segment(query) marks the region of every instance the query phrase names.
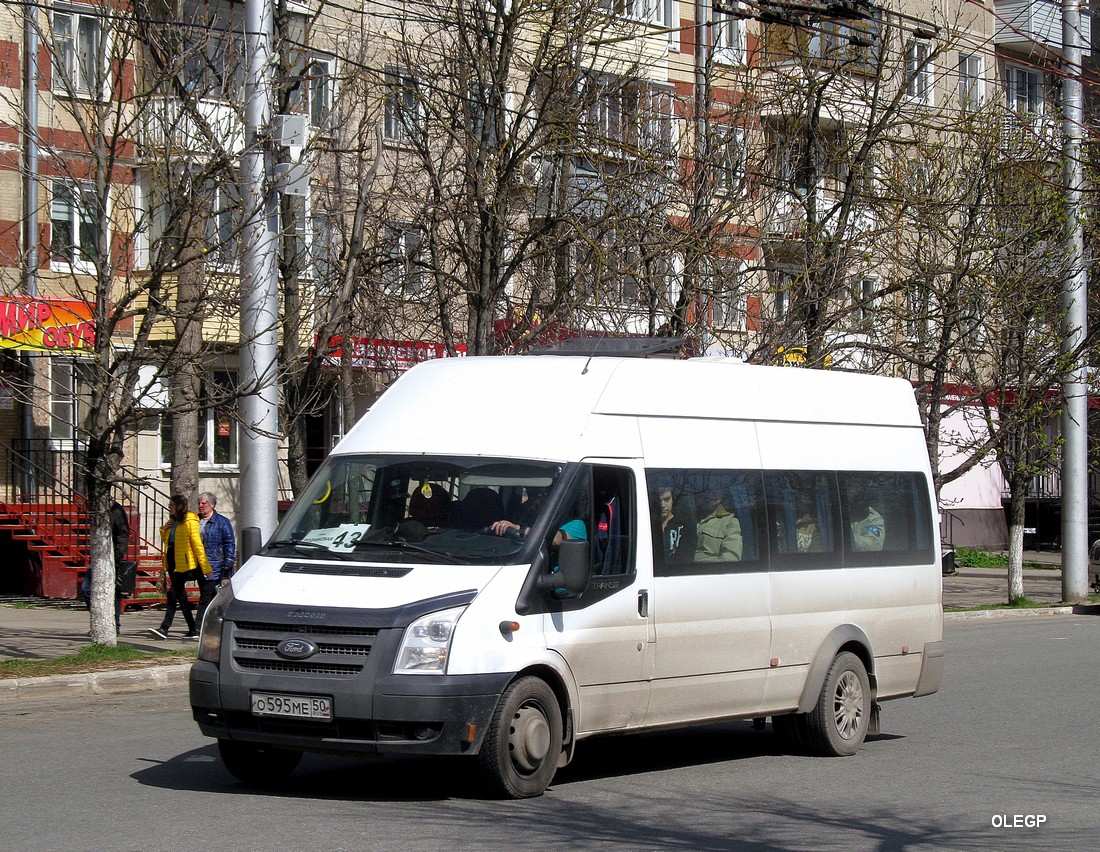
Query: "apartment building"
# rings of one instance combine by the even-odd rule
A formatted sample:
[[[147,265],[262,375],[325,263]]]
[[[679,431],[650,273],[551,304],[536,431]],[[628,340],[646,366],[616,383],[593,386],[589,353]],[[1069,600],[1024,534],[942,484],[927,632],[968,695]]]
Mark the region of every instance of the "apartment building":
[[[1048,1],[999,4],[902,2],[833,4],[607,0],[532,7],[500,0],[332,7],[292,0],[279,22],[273,127],[264,136],[277,189],[283,390],[289,408],[284,485],[310,469],[398,373],[426,357],[518,351],[565,335],[684,335],[692,352],[761,362],[863,369],[925,380],[914,354],[937,330],[928,319],[930,295],[913,283],[934,275],[927,254],[947,256],[952,242],[927,224],[976,116],[997,114],[1002,130],[1029,128],[1033,142],[1052,134],[1057,35]],[[10,7],[0,21],[0,109],[5,157],[0,163],[0,274],[4,346],[0,390],[0,443],[18,456],[78,457],[92,389],[105,383],[88,344],[90,326],[133,360],[124,454],[126,468],[166,492],[171,473],[173,406],[181,364],[195,367],[199,488],[217,493],[231,518],[239,500],[238,295],[244,211],[237,163],[245,144],[243,3],[193,0],[154,4],[143,17],[103,0],[59,2],[43,7]],[[988,470],[945,489],[945,499],[981,544],[997,544],[1000,490]],[[36,67],[24,65],[28,38],[38,43]],[[34,378],[29,405],[22,405],[29,367]],[[944,206],[939,219],[956,222],[959,209]],[[155,502],[142,511],[155,526]]]

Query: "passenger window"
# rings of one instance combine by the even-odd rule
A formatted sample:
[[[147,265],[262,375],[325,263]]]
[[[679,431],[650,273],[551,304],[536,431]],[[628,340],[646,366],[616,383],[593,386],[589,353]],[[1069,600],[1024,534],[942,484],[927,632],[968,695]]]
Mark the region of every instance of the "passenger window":
[[[774,567],[806,567],[815,562],[831,563],[835,561],[826,557],[839,549],[836,533],[836,490],[835,477],[831,472],[811,471],[770,471],[764,474],[769,516],[774,537]]]
[[[840,474],[840,485],[844,511],[844,526],[850,564],[914,564],[932,560],[932,535],[926,478],[919,473],[903,472],[847,472]]]
[[[760,528],[763,516],[760,473],[752,471],[691,470],[647,470],[647,482],[651,507],[653,545],[658,573],[668,575],[694,573],[713,573],[734,570],[757,570],[762,556]]]

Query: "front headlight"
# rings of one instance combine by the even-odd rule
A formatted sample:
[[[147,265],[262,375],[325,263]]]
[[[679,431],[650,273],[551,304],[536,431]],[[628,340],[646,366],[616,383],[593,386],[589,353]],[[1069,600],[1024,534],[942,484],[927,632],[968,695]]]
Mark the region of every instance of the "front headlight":
[[[233,599],[232,586],[229,582],[220,589],[206,611],[202,622],[198,651],[198,659],[215,663],[220,662],[220,652],[225,609]]]
[[[394,673],[421,674],[444,674],[454,629],[466,606],[462,606],[433,613],[416,620],[406,629],[394,669]]]

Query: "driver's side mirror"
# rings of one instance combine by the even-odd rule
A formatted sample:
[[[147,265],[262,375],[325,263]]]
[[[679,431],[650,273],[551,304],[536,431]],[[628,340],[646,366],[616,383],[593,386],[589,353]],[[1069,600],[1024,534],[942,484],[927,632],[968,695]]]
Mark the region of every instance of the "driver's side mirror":
[[[591,576],[591,555],[589,542],[580,540],[564,540],[560,545],[558,552],[558,572],[540,575],[539,586],[543,589],[564,589],[573,596],[582,594],[588,587]]]

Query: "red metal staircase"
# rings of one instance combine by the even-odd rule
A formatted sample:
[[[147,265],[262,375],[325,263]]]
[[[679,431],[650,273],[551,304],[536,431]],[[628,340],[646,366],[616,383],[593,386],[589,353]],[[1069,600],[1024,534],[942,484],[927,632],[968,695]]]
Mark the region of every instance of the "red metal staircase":
[[[79,596],[79,587],[88,559],[88,542],[89,534],[88,517],[81,501],[74,501],[67,504],[50,502],[0,502],[0,530],[7,530],[14,541],[24,541],[27,550],[38,555],[39,563],[34,573],[39,584],[26,592],[52,598],[73,598]]]
[[[86,500],[83,495],[83,457],[79,451],[54,449],[48,441],[15,441],[5,455],[0,472],[0,532],[6,532],[12,541],[21,543],[29,554],[35,554],[28,576],[30,587],[21,589],[23,593],[53,598],[71,599],[80,597],[80,587],[89,559],[90,526]],[[138,561],[138,593],[127,603],[154,602],[161,565],[160,541],[155,528],[166,515],[167,497],[131,471],[123,471],[124,484],[117,489],[119,501],[127,510],[130,519],[131,537],[129,558]]]

